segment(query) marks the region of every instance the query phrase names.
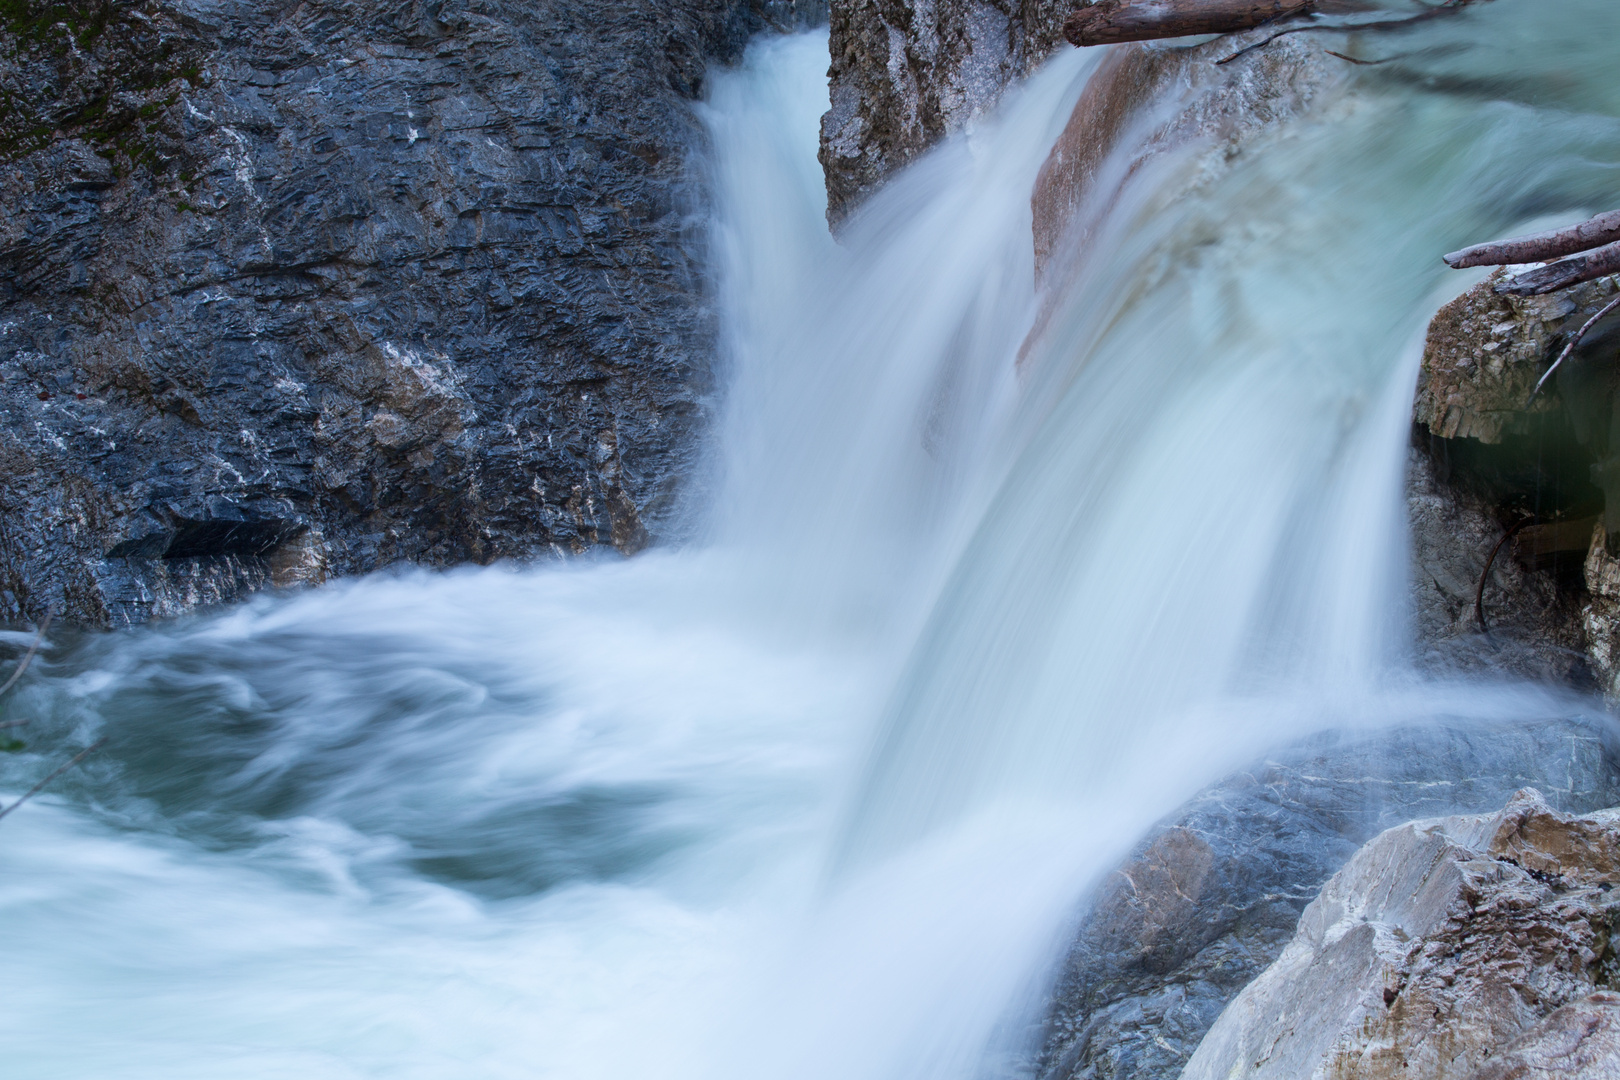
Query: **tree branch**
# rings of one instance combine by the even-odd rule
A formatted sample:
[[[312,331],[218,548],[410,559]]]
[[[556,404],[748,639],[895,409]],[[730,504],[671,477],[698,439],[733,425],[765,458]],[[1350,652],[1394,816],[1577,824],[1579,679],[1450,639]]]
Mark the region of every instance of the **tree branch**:
[[[0,688],[0,695],[4,694],[18,681],[25,672],[40,646],[54,615],[48,612],[38,628],[35,638],[24,657],[10,677]]]
[[[1526,407],[1533,401],[1544,385],[1564,361],[1569,357],[1595,325],[1605,316],[1620,306],[1619,294],[1585,323],[1568,343],[1559,356],[1537,382],[1527,400]]]
[[[1397,30],[1460,10],[1476,0],[1445,0],[1415,15],[1393,19],[1356,23],[1312,23],[1286,28],[1259,41],[1246,46],[1216,62],[1217,66],[1228,64],[1281,38],[1295,33],[1319,31],[1349,32]]]
[[[1545,294],[1611,274],[1620,273],[1620,242],[1614,242],[1583,255],[1562,260],[1498,283],[1493,289],[1497,294],[1527,296]]]
[[[1470,247],[1442,256],[1448,266],[1456,269],[1488,265],[1506,265],[1555,260],[1620,240],[1620,210],[1601,214],[1575,226]]]
[[[77,765],[92,752],[100,748],[107,740],[107,736],[103,736],[66,763],[51,773],[8,807],[0,810],[0,818],[3,818],[41,791],[50,783]]]
[[[1319,0],[1100,0],[1073,12],[1064,22],[1063,33],[1068,42],[1082,47],[1107,44],[1240,31],[1282,18],[1309,13],[1319,6]]]

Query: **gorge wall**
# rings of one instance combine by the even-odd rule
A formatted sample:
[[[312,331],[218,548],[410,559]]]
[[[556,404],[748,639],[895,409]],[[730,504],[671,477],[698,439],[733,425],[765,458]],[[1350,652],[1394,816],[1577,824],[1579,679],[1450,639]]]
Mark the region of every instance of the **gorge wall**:
[[[0,17],[0,621],[39,618],[49,611],[87,625],[118,625],[237,595],[268,582],[290,584],[407,561],[431,566],[613,548],[628,554],[670,532],[711,405],[715,331],[702,270],[704,189],[688,157],[702,135],[693,111],[708,61],[734,59],[754,31],[819,20],[821,0],[431,0],[243,3],[239,0],[19,0]]]
[[[830,111],[823,117],[820,156],[827,177],[829,222],[835,227],[889,176],[942,138],[959,131],[996,102],[1009,83],[1033,70],[1061,41],[1061,23],[1074,7],[1072,0],[833,0],[830,7]]]

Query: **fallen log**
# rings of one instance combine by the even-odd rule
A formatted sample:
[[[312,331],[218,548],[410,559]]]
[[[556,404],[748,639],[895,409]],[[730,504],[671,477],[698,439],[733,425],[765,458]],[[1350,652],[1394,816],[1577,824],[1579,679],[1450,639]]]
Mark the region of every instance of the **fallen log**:
[[[1064,21],[1063,34],[1070,43],[1082,47],[1106,44],[1234,32],[1253,28],[1281,18],[1309,13],[1320,7],[1320,0],[1101,0],[1075,11]]]
[[[1525,296],[1544,294],[1611,274],[1620,273],[1620,241],[1600,247],[1581,256],[1562,260],[1503,281],[1493,287],[1497,294]]]
[[[1444,261],[1452,268],[1544,262],[1585,251],[1620,240],[1620,211],[1611,211],[1566,228],[1473,246],[1443,256]]]

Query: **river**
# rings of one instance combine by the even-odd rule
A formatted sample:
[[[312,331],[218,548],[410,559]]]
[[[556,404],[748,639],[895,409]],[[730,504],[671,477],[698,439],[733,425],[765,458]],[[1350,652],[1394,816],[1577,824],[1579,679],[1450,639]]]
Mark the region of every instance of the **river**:
[[[1076,900],[1155,820],[1256,753],[1315,731],[1462,715],[1529,719],[1576,707],[1552,692],[1504,684],[1431,682],[1409,670],[1402,486],[1412,382],[1428,315],[1478,277],[1444,271],[1438,254],[1540,218],[1611,208],[1620,182],[1620,87],[1609,75],[1620,14],[1600,0],[1566,0],[1556,26],[1533,4],[1506,1],[1403,37],[1405,80],[1358,68],[1341,93],[1189,193],[1186,155],[1169,154],[1133,176],[1056,297],[1037,295],[1030,237],[1030,187],[1097,59],[1068,49],[1008,96],[998,112],[905,171],[833,241],[826,230],[816,124],[826,105],[826,32],[756,42],[741,68],[715,74],[704,109],[725,356],[725,401],[686,543],[625,560],[376,575],[112,635],[57,635],[7,713],[29,717],[29,751],[0,759],[0,790],[15,798],[73,747],[107,744],[0,826],[0,1047],[14,1080],[339,1080],[377,1078],[945,1080],[1017,1075]]]

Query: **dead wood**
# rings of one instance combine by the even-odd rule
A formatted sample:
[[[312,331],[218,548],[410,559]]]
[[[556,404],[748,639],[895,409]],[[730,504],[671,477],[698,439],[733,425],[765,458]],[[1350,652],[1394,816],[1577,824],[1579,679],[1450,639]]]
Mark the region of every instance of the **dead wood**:
[[[1295,33],[1324,31],[1346,33],[1396,31],[1459,11],[1471,4],[1483,0],[1443,0],[1416,14],[1399,18],[1366,22],[1315,22],[1288,27],[1244,47],[1216,62],[1217,66],[1228,64],[1281,38]],[[1315,6],[1324,14],[1332,13],[1325,4]]]
[[[1478,626],[1483,634],[1489,635],[1489,628],[1484,605],[1484,592],[1495,561],[1502,548],[1511,542],[1519,532],[1537,520],[1534,514],[1523,518],[1507,530],[1491,551],[1486,561],[1478,583],[1474,610]]]
[[[10,677],[0,688],[0,694],[4,694],[8,690],[17,682],[26,671],[30,663],[36,654],[55,613],[47,613],[37,630],[35,638],[21,661]]]
[[[1490,265],[1507,265],[1555,260],[1620,240],[1620,211],[1611,211],[1566,228],[1472,246],[1443,256],[1444,261],[1454,269]]]
[[[1497,294],[1527,296],[1545,294],[1611,274],[1620,273],[1620,242],[1614,242],[1582,255],[1562,260],[1500,282],[1493,288]]]
[[[108,737],[104,736],[83,750],[69,761],[52,772],[9,806],[0,810],[0,818],[3,818],[41,791],[53,781],[79,764],[83,759],[106,743]]]
[[[1620,306],[1620,296],[1616,296],[1588,320],[1571,339],[1555,361],[1540,378],[1534,387],[1527,401],[1527,407],[1558,368],[1568,358],[1597,323],[1604,317]]]
[[[1087,46],[1241,31],[1283,18],[1309,13],[1321,6],[1319,0],[1102,0],[1072,12],[1063,25],[1064,37],[1074,45]]]

